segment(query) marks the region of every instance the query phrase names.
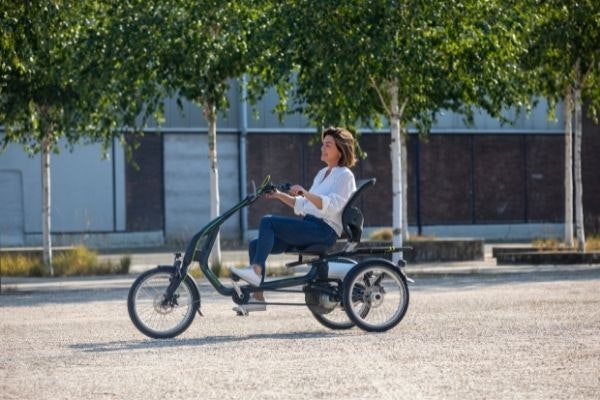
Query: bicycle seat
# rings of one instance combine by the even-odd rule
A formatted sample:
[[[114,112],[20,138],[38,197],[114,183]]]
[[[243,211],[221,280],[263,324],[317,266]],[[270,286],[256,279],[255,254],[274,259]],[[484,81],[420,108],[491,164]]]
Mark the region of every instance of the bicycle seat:
[[[351,196],[344,207],[342,214],[342,222],[343,230],[341,238],[346,238],[349,243],[359,243],[361,239],[363,227],[364,218],[361,211],[355,204],[357,199],[365,189],[375,184],[376,180],[375,178],[368,179],[359,181],[357,189]],[[329,245],[316,243],[301,247],[293,246],[287,249],[286,253],[315,256],[322,257],[327,255],[329,249],[336,244]]]
[[[327,253],[327,251],[331,246],[323,244],[311,244],[311,245],[299,247],[297,246],[292,246],[287,249],[286,253],[298,254],[302,255],[323,256]]]

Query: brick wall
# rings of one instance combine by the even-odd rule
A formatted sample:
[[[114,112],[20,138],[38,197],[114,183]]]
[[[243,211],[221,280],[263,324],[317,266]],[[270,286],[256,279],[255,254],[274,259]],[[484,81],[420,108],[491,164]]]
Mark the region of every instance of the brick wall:
[[[564,213],[563,170],[563,135],[496,135],[442,134],[432,135],[421,141],[411,135],[408,144],[408,192],[409,222],[412,226],[419,221],[424,225],[445,224],[553,222],[562,222]],[[269,172],[275,182],[288,181],[310,186],[314,173],[324,165],[319,159],[321,147],[307,144],[313,136],[304,134],[253,134],[248,137],[248,178],[258,181]],[[377,177],[377,184],[362,197],[362,208],[367,226],[390,226],[392,217],[391,190],[391,167],[388,134],[364,134],[360,139],[361,146],[369,156],[352,168],[357,178]],[[597,232],[600,224],[600,133],[596,124],[592,130],[588,125],[584,137],[584,207],[589,232]],[[261,216],[266,213],[278,213],[291,214],[291,210],[279,203],[261,200],[249,211],[249,228],[255,228]]]

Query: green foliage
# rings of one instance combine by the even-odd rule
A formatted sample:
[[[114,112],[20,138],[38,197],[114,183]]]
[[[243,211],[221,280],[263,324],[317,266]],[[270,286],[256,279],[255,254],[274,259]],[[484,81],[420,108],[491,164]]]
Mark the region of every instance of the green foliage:
[[[533,74],[536,92],[547,98],[554,104],[564,98],[565,91],[577,84],[581,85],[583,97],[590,102],[589,116],[596,119],[600,104],[600,2],[593,0],[572,1],[568,0],[552,0],[546,1],[532,0],[526,2],[532,26],[528,39],[528,51],[523,58],[523,68]]]
[[[226,95],[231,80],[240,77],[248,71],[251,28],[259,13],[261,2],[240,0],[223,2],[214,0],[181,0],[172,2],[164,14],[164,23],[168,28],[162,32],[162,45],[159,51],[160,79],[169,91],[195,102],[201,106],[211,105],[223,112],[228,106]],[[208,118],[216,117],[207,114]]]
[[[439,111],[449,109],[463,113],[472,120],[471,106],[480,106],[495,116],[501,116],[503,107],[527,105],[530,93],[525,90],[525,77],[518,68],[520,57],[526,49],[523,43],[527,30],[526,17],[516,1],[450,1],[428,2],[417,1],[391,2],[382,0],[326,1],[290,1],[274,4],[267,12],[268,18],[276,23],[264,23],[266,42],[270,44],[261,74],[249,86],[260,93],[260,78],[278,85],[283,104],[287,104],[287,95],[291,96],[294,105],[291,110],[305,112],[316,126],[340,125],[355,126],[372,123],[381,127],[383,116],[390,117],[389,90],[391,85],[398,85],[401,102],[407,101],[400,118],[403,126],[413,124],[422,132],[427,132]]]
[[[124,25],[139,16],[143,2],[53,0],[45,2],[16,0],[7,0],[0,4],[0,17],[2,32],[0,43],[0,123],[5,127],[4,147],[10,142],[21,143],[27,152],[39,153],[43,141],[47,141],[54,151],[58,151],[57,141],[64,137],[70,146],[80,140],[109,143],[116,129],[123,127],[139,129],[157,107],[160,91],[152,71],[148,46],[153,42],[145,35],[148,25],[145,21]],[[152,10],[152,4],[144,3],[147,10]],[[137,9],[132,11],[132,4],[137,4]]]

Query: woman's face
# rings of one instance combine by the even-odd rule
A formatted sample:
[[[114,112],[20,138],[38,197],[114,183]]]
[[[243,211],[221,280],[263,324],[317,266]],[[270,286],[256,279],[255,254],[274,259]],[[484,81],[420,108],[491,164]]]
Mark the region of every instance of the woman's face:
[[[321,149],[321,160],[326,163],[330,167],[337,166],[341,157],[341,153],[336,146],[335,141],[333,137],[328,135],[323,138]]]

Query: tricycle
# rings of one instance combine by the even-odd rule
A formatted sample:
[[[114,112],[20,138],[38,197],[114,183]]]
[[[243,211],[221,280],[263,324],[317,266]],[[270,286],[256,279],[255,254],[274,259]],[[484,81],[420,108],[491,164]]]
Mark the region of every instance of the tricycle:
[[[299,248],[288,248],[286,252],[297,254],[298,260],[287,264],[288,268],[307,266],[307,272],[265,281],[259,286],[244,284],[232,273],[230,284],[224,284],[209,267],[209,256],[223,223],[242,208],[249,206],[265,194],[276,190],[288,191],[290,184],[273,184],[268,175],[256,189],[237,204],[210,222],[192,237],[183,255],[176,252],[173,264],[158,266],[141,274],[133,283],[128,293],[128,311],[133,324],[145,335],[156,339],[172,338],[184,332],[192,323],[197,312],[201,317],[201,298],[199,288],[195,280],[189,273],[191,266],[197,261],[204,276],[220,295],[231,297],[234,303],[238,304],[238,315],[248,315],[243,305],[253,304],[251,293],[256,292],[296,292],[304,294],[304,303],[267,302],[266,305],[306,305],[315,319],[325,327],[336,330],[349,329],[355,326],[370,332],[383,332],[395,327],[403,318],[408,308],[409,302],[408,278],[403,270],[407,263],[402,259],[394,263],[383,256],[411,249],[406,247],[381,246],[375,247],[360,246],[364,219],[362,213],[356,204],[359,197],[367,188],[376,184],[374,178],[358,182],[357,189],[350,198],[342,211],[343,237],[347,241],[330,246],[317,243]]]

